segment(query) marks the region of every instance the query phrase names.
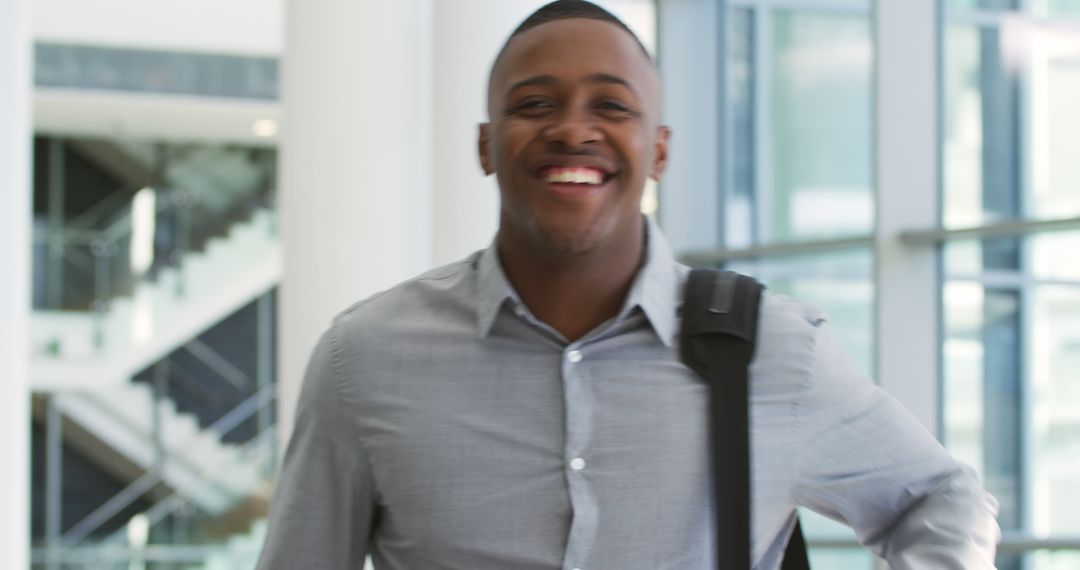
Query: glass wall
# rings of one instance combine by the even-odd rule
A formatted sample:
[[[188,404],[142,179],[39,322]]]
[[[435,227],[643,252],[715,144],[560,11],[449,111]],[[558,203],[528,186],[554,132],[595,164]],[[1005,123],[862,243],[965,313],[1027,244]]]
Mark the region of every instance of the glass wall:
[[[997,563],[1002,568],[1036,570],[1080,567],[1080,381],[1080,130],[1080,2],[1065,0],[941,0],[934,32],[940,64],[939,116],[909,117],[939,126],[938,162],[923,165],[940,186],[903,190],[938,194],[941,211],[923,227],[901,228],[901,242],[939,260],[940,302],[935,321],[924,323],[926,337],[941,339],[939,410],[921,410],[940,419],[940,436],[952,453],[975,467],[1000,504],[1004,536]],[[871,376],[882,348],[874,343],[881,265],[874,248],[892,237],[877,234],[874,150],[881,140],[875,126],[875,40],[871,3],[854,0],[727,1],[721,68],[726,69],[722,156],[720,240],[713,262],[760,277],[771,289],[823,307],[842,342]],[[803,514],[817,567],[872,568],[873,560],[843,527],[807,512]],[[711,259],[692,251],[694,262]],[[927,238],[907,241],[908,234]]]
[[[731,202],[725,233],[728,247],[864,235],[873,229],[872,153],[872,44],[869,15],[857,1],[850,12],[818,11],[812,9],[772,8],[734,2],[729,18],[729,118],[733,129]]]
[[[1034,570],[1069,568],[1080,565],[1080,553],[1027,551],[1018,544],[1078,536],[1080,525],[1080,365],[1080,267],[1076,255],[1080,234],[1065,223],[1080,216],[1080,25],[1080,3],[1065,1],[949,1],[945,2],[943,30],[942,223],[948,229],[1013,224],[1012,229],[995,237],[948,240],[944,243],[943,324],[943,412],[945,445],[979,471],[988,488],[1001,501],[1000,523],[1007,537],[998,561],[999,568]]]

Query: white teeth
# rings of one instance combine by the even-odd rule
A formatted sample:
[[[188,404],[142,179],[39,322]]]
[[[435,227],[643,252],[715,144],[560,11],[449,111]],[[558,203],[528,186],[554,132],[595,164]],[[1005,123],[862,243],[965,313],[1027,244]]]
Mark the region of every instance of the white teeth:
[[[602,183],[602,176],[598,171],[590,169],[575,169],[563,169],[550,172],[545,178],[545,182],[550,183],[570,183],[596,185]]]

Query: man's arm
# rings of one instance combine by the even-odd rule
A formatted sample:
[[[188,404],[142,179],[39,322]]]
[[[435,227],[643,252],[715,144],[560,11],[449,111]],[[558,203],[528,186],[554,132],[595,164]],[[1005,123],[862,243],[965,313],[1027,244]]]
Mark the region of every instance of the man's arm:
[[[887,561],[894,570],[945,569],[965,570],[994,568],[995,545],[999,537],[996,500],[983,490],[973,470],[955,460],[903,406],[859,373],[856,365],[824,325],[816,327],[813,364],[806,394],[799,402],[801,440],[797,460],[795,502],[852,526],[862,544]]]
[[[271,505],[269,530],[257,568],[261,570],[340,570],[361,568],[367,553],[374,507],[372,478],[366,455],[360,446],[349,407],[339,388],[340,374],[338,368],[336,330],[332,327],[320,340],[309,363],[299,401],[294,430],[288,446]]]

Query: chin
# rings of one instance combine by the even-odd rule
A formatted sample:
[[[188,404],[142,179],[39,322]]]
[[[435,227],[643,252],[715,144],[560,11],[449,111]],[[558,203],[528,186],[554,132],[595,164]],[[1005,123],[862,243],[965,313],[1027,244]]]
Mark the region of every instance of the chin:
[[[559,256],[574,256],[587,253],[597,248],[603,240],[605,233],[602,229],[597,227],[579,228],[553,227],[536,227],[535,237],[543,248]]]

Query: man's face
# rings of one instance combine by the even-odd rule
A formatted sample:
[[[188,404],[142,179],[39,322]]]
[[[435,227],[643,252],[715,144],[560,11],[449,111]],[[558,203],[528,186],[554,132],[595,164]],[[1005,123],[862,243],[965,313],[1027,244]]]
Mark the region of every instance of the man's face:
[[[560,254],[583,253],[617,240],[640,235],[640,200],[647,176],[659,180],[665,165],[669,129],[658,126],[660,101],[658,73],[632,37],[624,30],[611,23],[588,19],[567,19],[542,24],[513,37],[493,71],[489,91],[490,123],[480,125],[480,161],[486,174],[496,174],[501,194],[500,232],[513,239],[530,241],[534,247]]]

